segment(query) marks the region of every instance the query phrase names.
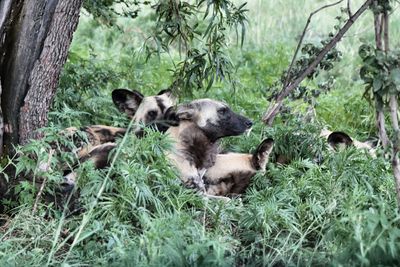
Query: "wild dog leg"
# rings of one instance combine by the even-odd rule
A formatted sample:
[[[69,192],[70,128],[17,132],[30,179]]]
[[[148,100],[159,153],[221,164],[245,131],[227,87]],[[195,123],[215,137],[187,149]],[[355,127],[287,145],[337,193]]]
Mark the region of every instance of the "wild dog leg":
[[[182,182],[186,187],[198,190],[200,192],[205,192],[205,188],[204,183],[202,177],[204,172],[202,173],[192,164],[183,157],[175,153],[167,153],[167,156],[172,163],[176,166],[179,171],[180,178]]]

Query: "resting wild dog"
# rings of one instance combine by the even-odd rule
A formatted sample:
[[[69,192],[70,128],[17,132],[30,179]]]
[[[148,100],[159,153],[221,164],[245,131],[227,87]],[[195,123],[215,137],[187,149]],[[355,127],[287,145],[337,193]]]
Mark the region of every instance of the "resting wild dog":
[[[126,89],[115,89],[112,93],[112,98],[114,103],[120,111],[128,115],[129,118],[135,122],[133,133],[139,137],[143,135],[143,126],[155,127],[158,131],[166,131],[170,123],[176,126],[173,109],[176,101],[169,90],[162,90],[157,95],[145,97],[139,92],[135,90],[131,91]],[[108,156],[110,151],[116,146],[115,142],[117,137],[121,137],[126,133],[127,128],[113,127],[102,125],[93,125],[80,128],[87,136],[87,140],[82,140],[78,145],[77,158],[81,161],[92,160],[96,168],[105,168],[108,164]],[[75,183],[76,173],[72,170],[65,173],[65,180],[62,186],[64,191],[69,191],[74,187]],[[62,131],[64,135],[76,137],[78,129],[73,126]]]
[[[204,174],[215,164],[218,153],[218,146],[217,142],[220,138],[224,137],[240,135],[252,127],[252,122],[247,118],[235,113],[225,104],[221,102],[209,99],[200,99],[178,106],[176,116],[179,120],[179,125],[170,127],[167,132],[174,142],[172,150],[166,154],[180,172],[180,177],[183,183],[190,188],[194,188],[202,192],[206,193],[206,189],[203,178]]]
[[[117,108],[135,122],[135,127],[133,131],[139,138],[143,133],[143,128],[140,126],[146,126],[155,127],[160,131],[164,132],[168,129],[169,123],[173,123],[175,121],[172,117],[174,113],[172,108],[176,105],[176,100],[169,90],[162,90],[157,95],[145,97],[139,92],[135,90],[119,89],[115,89],[112,93],[112,99]],[[93,146],[99,145],[108,142],[115,142],[115,137],[122,136],[126,133],[126,128],[113,127],[102,125],[93,125],[91,126],[82,127],[81,130],[87,134],[88,138],[89,144]],[[75,134],[78,130],[76,127],[71,127],[64,130],[64,133],[70,136]]]
[[[258,170],[263,171],[268,160],[268,156],[272,148],[272,140],[266,140],[259,146],[254,154],[241,154],[237,153],[221,154],[215,155],[217,148],[215,140],[222,136],[235,135],[242,133],[251,126],[251,122],[247,119],[239,115],[235,114],[225,105],[219,102],[210,100],[192,102],[194,106],[200,107],[191,111],[191,118],[189,118],[189,111],[187,108],[191,105],[183,105],[179,108],[178,116],[182,120],[181,125],[188,125],[189,120],[192,126],[180,128],[185,132],[190,134],[184,134],[181,144],[189,145],[186,154],[191,160],[195,161],[195,167],[202,165],[200,180],[200,184],[203,184],[201,178],[208,166],[212,166],[206,173],[204,177],[207,193],[214,195],[224,195],[242,193],[250,183],[250,179]],[[134,118],[145,118],[142,120],[147,124],[151,124],[152,117],[144,115],[136,117],[139,114],[147,114],[154,109],[154,102],[149,98],[153,105],[141,105],[144,103],[149,103],[149,101],[145,101],[141,103],[137,103],[141,98],[125,90],[118,90],[113,92],[113,100],[119,108],[119,110]],[[108,153],[117,145],[109,142],[91,148],[85,155],[81,155],[81,162],[89,159],[94,162],[96,168],[103,168],[108,165]],[[94,127],[88,127],[86,131],[91,130],[91,133],[101,133],[102,127]],[[74,183],[75,173],[72,173],[65,178],[70,179],[69,183]],[[172,112],[165,112],[163,115],[171,120]],[[216,112],[212,110],[216,104],[221,109]],[[195,121],[204,129],[200,131],[198,126],[194,127]],[[101,141],[110,139],[112,138],[94,138]],[[209,147],[214,152],[207,154]],[[221,119],[222,123],[218,122],[218,116],[222,117]],[[122,133],[120,127],[116,133]],[[136,109],[142,111],[139,113],[135,113]],[[162,106],[157,112],[162,112]],[[202,119],[209,121],[202,123]],[[224,126],[227,132],[223,132]],[[197,145],[196,142],[204,142]],[[177,165],[178,169],[183,165]],[[212,124],[205,125],[210,122]],[[207,132],[207,136],[203,134]],[[164,119],[160,117],[159,120]]]
[[[353,146],[357,149],[364,149],[368,151],[371,156],[376,157],[375,149],[371,143],[367,142],[361,142],[355,139],[353,139],[347,134],[343,132],[337,131],[332,132],[326,129],[323,129],[320,134],[321,137],[327,138],[328,145],[333,149],[340,149],[349,147]]]

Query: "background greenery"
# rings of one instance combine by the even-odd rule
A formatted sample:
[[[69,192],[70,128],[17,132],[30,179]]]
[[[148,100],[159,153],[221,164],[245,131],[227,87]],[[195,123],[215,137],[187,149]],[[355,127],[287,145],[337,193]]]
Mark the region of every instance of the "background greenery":
[[[362,97],[364,90],[358,74],[361,61],[358,55],[358,48],[362,42],[373,42],[373,20],[371,11],[358,20],[338,47],[343,59],[328,73],[323,73],[314,80],[304,82],[311,89],[331,79],[335,80],[332,88],[317,99],[316,116],[310,119],[305,114],[308,106],[298,101],[288,103],[290,111],[279,117],[272,129],[262,125],[261,118],[268,105],[266,96],[289,64],[301,32],[309,13],[330,1],[292,0],[250,0],[247,6],[249,22],[244,45],[240,47],[233,36],[227,52],[236,68],[235,87],[227,82],[218,82],[208,91],[195,91],[192,97],[181,97],[180,101],[203,97],[225,100],[235,110],[253,119],[255,126],[250,137],[235,137],[223,142],[224,148],[231,151],[250,152],[265,137],[273,137],[276,142],[275,152],[284,152],[294,159],[289,165],[283,166],[270,162],[266,174],[257,174],[246,194],[229,202],[207,201],[181,186],[175,172],[166,161],[162,151],[170,145],[162,134],[150,131],[143,140],[127,136],[114,154],[117,159],[109,170],[96,170],[87,162],[79,167],[80,206],[85,210],[78,215],[70,216],[65,212],[43,205],[34,215],[31,208],[38,191],[28,182],[18,185],[19,198],[7,204],[13,217],[0,218],[5,223],[0,229],[0,266],[52,265],[79,266],[85,265],[138,266],[311,266],[341,265],[390,266],[400,264],[400,216],[397,207],[390,165],[378,150],[378,158],[373,158],[365,152],[351,149],[336,153],[329,152],[318,134],[322,127],[344,131],[361,140],[375,137],[373,108]],[[93,124],[127,126],[129,121],[113,107],[110,95],[113,88],[128,87],[150,95],[170,85],[172,81],[171,69],[181,59],[176,51],[146,60],[143,44],[154,24],[154,15],[145,8],[136,19],[118,18],[112,27],[103,26],[84,10],[65,66],[54,105],[47,139],[19,149],[22,156],[16,164],[21,173],[27,173],[48,157],[48,141],[63,139],[56,134],[61,128]],[[317,43],[326,37],[336,23],[335,17],[341,14],[338,6],[316,14],[306,35],[306,42]],[[397,5],[391,20],[392,46],[400,46],[400,18]],[[60,182],[63,174],[54,167],[47,175],[50,185]],[[54,165],[72,155],[64,154],[52,160]],[[363,1],[353,0],[353,13]]]

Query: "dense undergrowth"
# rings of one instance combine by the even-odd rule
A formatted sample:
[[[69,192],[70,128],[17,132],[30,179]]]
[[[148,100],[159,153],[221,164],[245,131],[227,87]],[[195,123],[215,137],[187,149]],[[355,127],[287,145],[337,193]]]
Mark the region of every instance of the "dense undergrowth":
[[[88,161],[78,167],[80,198],[77,205],[82,211],[76,215],[43,202],[35,214],[32,210],[38,192],[33,183],[25,182],[17,186],[18,198],[4,203],[9,210],[0,219],[0,266],[37,266],[41,265],[92,266],[329,266],[392,266],[400,264],[400,222],[390,165],[379,150],[376,159],[364,151],[349,149],[335,153],[327,149],[324,140],[318,136],[322,127],[345,131],[362,140],[375,136],[373,109],[362,97],[362,84],[357,76],[360,59],[356,55],[360,32],[366,40],[372,40],[371,15],[361,20],[340,46],[343,51],[343,60],[329,73],[324,74],[306,85],[314,89],[331,75],[335,81],[331,90],[317,99],[316,116],[307,119],[305,104],[291,103],[291,112],[283,114],[271,129],[262,124],[261,117],[268,103],[265,96],[289,63],[305,15],[325,1],[305,5],[295,11],[295,1],[250,1],[251,18],[246,43],[242,49],[232,45],[230,53],[237,67],[236,86],[218,82],[208,92],[194,91],[192,97],[179,100],[206,97],[225,100],[236,111],[243,113],[256,122],[250,137],[237,137],[222,141],[224,149],[230,151],[251,152],[265,136],[275,138],[275,152],[290,155],[292,162],[284,166],[275,163],[273,155],[265,173],[257,174],[245,194],[228,202],[203,199],[180,184],[175,171],[164,158],[163,152],[171,144],[163,134],[149,130],[142,140],[129,135],[118,141],[120,145],[112,155],[112,166],[105,170],[95,170]],[[36,171],[38,164],[49,159],[50,142],[58,142],[60,147],[73,146],[72,142],[57,134],[64,127],[100,124],[126,127],[130,122],[112,106],[110,91],[115,88],[136,88],[148,96],[171,84],[171,58],[167,55],[145,61],[140,49],[146,30],[152,25],[146,15],[135,20],[121,20],[115,28],[103,27],[84,14],[75,36],[54,104],[46,139],[18,148],[20,156],[15,163],[18,171],[38,183],[47,176],[47,192],[50,196],[63,176],[58,167],[61,162],[73,162],[73,152],[63,152],[51,158],[51,170],[43,174]],[[311,41],[320,40],[322,33],[332,25],[327,19],[311,29],[307,37]],[[393,27],[393,40],[400,39],[399,28]]]

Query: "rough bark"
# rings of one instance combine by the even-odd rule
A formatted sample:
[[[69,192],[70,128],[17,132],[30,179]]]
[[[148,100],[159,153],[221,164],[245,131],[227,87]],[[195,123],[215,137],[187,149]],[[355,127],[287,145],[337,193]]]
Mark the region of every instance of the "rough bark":
[[[384,112],[383,101],[381,97],[375,96],[376,124],[378,131],[379,138],[381,142],[383,148],[386,149],[389,145],[390,141],[386,131],[386,125]]]
[[[29,88],[28,83],[29,76],[35,62],[39,56],[56,6],[59,0],[51,0],[45,1],[35,0],[25,1],[20,1],[20,5],[14,6],[12,11],[14,15],[6,33],[7,36],[3,45],[4,54],[0,76],[2,77],[3,93],[1,97],[5,124],[4,143],[10,149],[12,144],[17,144],[19,140],[18,135],[18,119],[19,109]]]
[[[19,126],[19,133],[20,143],[24,144],[32,138],[38,138],[39,134],[36,130],[47,125],[47,116],[58,82],[61,69],[67,59],[68,51],[72,38],[74,32],[78,24],[79,16],[79,11],[82,4],[83,0],[60,0],[55,10],[55,15],[52,20],[48,34],[44,42],[44,45],[39,58],[35,63],[28,82],[30,87],[24,100],[24,104],[20,111]]]
[[[38,137],[35,130],[46,125],[47,119],[47,114],[58,80],[61,69],[66,59],[69,46],[79,18],[79,11],[83,0],[2,0],[0,4],[0,74],[3,91],[1,97],[1,106],[4,117],[4,136],[3,140],[7,153],[11,152],[13,144],[24,143],[31,138]]]

